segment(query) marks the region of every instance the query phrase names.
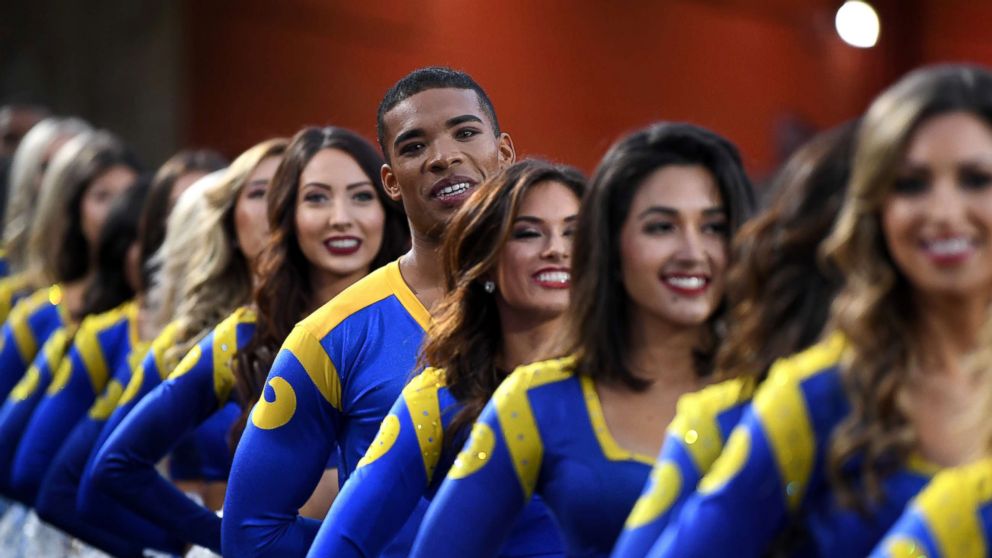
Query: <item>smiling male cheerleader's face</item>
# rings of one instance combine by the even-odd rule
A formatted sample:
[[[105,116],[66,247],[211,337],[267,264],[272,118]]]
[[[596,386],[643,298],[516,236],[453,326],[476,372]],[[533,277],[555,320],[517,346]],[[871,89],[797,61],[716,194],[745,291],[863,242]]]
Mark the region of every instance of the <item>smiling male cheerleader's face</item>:
[[[415,232],[436,239],[440,237],[444,225],[453,213],[483,181],[514,161],[515,155],[510,136],[505,133],[495,134],[492,120],[482,107],[478,95],[472,89],[439,88],[422,91],[402,101],[386,113],[383,119],[387,133],[384,142],[388,163],[383,167],[382,176],[384,187],[391,197],[402,202]]]
[[[571,189],[559,182],[548,181],[536,184],[527,192],[521,203],[508,239],[499,256],[494,281],[497,288],[497,301],[503,321],[512,320],[512,314],[518,315],[521,321],[553,319],[563,313],[568,304],[571,281],[571,251],[575,222],[579,207],[579,199]]]
[[[881,219],[885,242],[892,259],[914,288],[925,294],[978,297],[985,301],[992,290],[992,141],[992,128],[984,121],[969,113],[955,112],[932,117],[921,124],[911,138],[892,189],[882,204]]]
[[[728,228],[726,212],[715,178],[705,167],[698,165],[668,165],[655,170],[643,180],[633,198],[628,215],[621,229],[621,273],[624,286],[631,301],[634,320],[652,319],[677,327],[689,327],[703,324],[718,306],[724,292],[724,276],[728,261]]]

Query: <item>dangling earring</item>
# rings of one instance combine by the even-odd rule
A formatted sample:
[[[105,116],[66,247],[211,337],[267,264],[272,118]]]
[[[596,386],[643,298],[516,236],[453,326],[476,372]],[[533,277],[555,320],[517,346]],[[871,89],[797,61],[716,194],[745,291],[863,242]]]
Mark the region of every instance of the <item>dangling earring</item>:
[[[483,286],[486,293],[492,294],[495,290],[496,286],[494,282],[492,280],[488,280],[483,283]]]

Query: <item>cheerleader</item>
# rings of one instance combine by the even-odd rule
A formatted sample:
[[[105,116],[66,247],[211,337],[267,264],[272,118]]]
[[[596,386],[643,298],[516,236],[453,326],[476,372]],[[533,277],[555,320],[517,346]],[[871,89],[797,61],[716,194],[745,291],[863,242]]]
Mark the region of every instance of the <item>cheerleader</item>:
[[[188,191],[181,197],[169,218],[165,241],[154,259],[159,269],[151,295],[157,308],[156,326],[161,332],[132,376],[94,446],[94,455],[135,406],[176,368],[180,359],[221,321],[249,300],[253,281],[251,270],[268,236],[265,198],[272,178],[286,149],[287,139],[273,139],[261,143],[242,154],[215,180],[197,182],[197,192]],[[239,409],[232,404],[225,407],[199,429],[182,438],[169,461],[169,476],[179,489],[188,494],[194,494],[211,510],[220,510],[230,462],[226,433]],[[105,496],[92,482],[98,459],[92,457],[83,478],[78,501],[80,511],[105,525],[111,525],[115,518],[106,513]]]
[[[299,516],[297,511],[314,490],[325,464],[336,448],[340,457],[338,472],[344,483],[366,451],[378,428],[414,370],[417,353],[435,301],[439,298],[443,285],[436,252],[445,223],[476,186],[515,159],[510,135],[500,132],[492,106],[479,85],[465,74],[440,67],[417,70],[396,83],[380,105],[378,124],[380,144],[388,162],[380,168],[384,188],[393,199],[403,201],[412,235],[412,250],[358,282],[297,325],[283,344],[265,383],[265,395],[255,408],[234,458],[222,532],[225,553],[240,556],[302,555],[309,549],[320,523]],[[325,254],[358,252],[365,246],[342,229],[321,235],[319,247]],[[408,555],[412,528],[399,535],[387,553]],[[387,229],[386,241],[396,237]],[[409,525],[415,527],[421,511]]]
[[[221,520],[212,511],[194,502],[158,475],[153,466],[184,436],[233,401],[243,417],[260,396],[267,362],[295,322],[373,268],[396,257],[407,241],[399,225],[403,223],[403,212],[387,200],[376,172],[382,164],[373,147],[349,131],[338,128],[307,128],[298,133],[290,144],[268,191],[268,224],[272,235],[257,260],[255,307],[242,307],[222,322],[184,357],[167,381],[150,392],[106,442],[95,458],[92,481],[97,488],[114,496],[150,520],[184,540],[221,553]],[[328,248],[329,240],[343,234],[362,241],[362,250],[348,254],[338,254]],[[398,238],[385,235],[398,230]],[[247,226],[240,232],[252,234]]]
[[[501,380],[516,366],[540,359],[551,335],[561,326],[561,315],[567,305],[570,274],[571,237],[585,182],[577,172],[532,159],[515,164],[480,186],[448,225],[441,251],[446,295],[439,303],[422,352],[422,360],[432,365],[408,384],[381,426],[379,434],[338,496],[310,552],[311,556],[377,556],[403,526],[421,498],[432,496],[448,471],[461,440]],[[557,531],[545,508],[535,500],[519,521],[504,550],[505,555],[550,556],[562,554]]]
[[[820,345],[776,364],[728,440],[726,448],[662,538],[657,556],[758,555],[772,547],[799,555],[867,555],[913,497],[940,467],[964,463],[973,441],[956,435],[955,416],[976,404],[976,391],[964,367],[977,346],[977,333],[988,318],[992,260],[988,236],[992,226],[992,138],[992,72],[962,65],[918,69],[887,90],[872,104],[861,125],[849,189],[836,226],[823,247],[845,279],[832,311],[837,330]]]
[[[840,285],[839,274],[817,260],[817,248],[833,226],[846,190],[856,126],[849,124],[819,136],[795,153],[770,184],[771,196],[769,208],[743,226],[734,239],[734,263],[728,272],[728,334],[717,355],[717,378],[733,378],[680,398],[655,466],[613,552],[614,557],[644,557],[673,517],[721,452],[731,429],[736,425],[754,390],[777,359],[791,355],[818,343],[827,320],[830,304]]]
[[[567,556],[605,555],[610,551],[650,471],[679,396],[702,386],[710,375],[713,356],[718,346],[729,238],[750,214],[754,198],[734,145],[712,132],[687,124],[657,124],[622,139],[610,149],[599,166],[578,218],[572,296],[557,354],[567,356],[517,368],[496,390],[437,494],[418,533],[412,556],[495,556],[533,495],[539,495],[553,514],[561,531]],[[456,524],[472,525],[472,529],[453,529]]]
[[[174,191],[188,187],[188,175],[202,176],[203,172],[223,162],[209,152],[185,152],[168,162],[156,176],[142,211],[140,233],[136,242],[127,249],[128,257],[123,269],[136,297],[107,312],[90,316],[80,325],[69,351],[30,420],[15,456],[12,475],[14,488],[32,498],[37,512],[46,521],[73,535],[102,548],[117,544],[120,540],[111,540],[76,512],[76,496],[83,467],[104,422],[120,397],[134,367],[140,362],[151,340],[141,326],[147,319],[148,310],[143,305],[147,282],[141,277],[141,270],[164,236],[165,220],[175,197]],[[170,549],[170,541],[148,534],[153,531],[142,526],[132,527],[121,522],[115,529],[138,538],[142,532],[148,546]],[[182,172],[168,172],[176,161],[181,162]],[[110,286],[107,282],[93,285],[97,290]]]

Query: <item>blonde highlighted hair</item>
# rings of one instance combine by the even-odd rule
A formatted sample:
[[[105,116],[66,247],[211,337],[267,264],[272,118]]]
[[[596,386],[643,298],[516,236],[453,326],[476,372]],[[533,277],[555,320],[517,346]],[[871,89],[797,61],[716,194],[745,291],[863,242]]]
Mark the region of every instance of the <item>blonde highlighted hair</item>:
[[[10,171],[10,180],[4,217],[3,240],[7,259],[14,273],[23,271],[27,265],[27,253],[30,233],[40,195],[40,181],[44,175],[45,155],[54,142],[64,137],[70,138],[90,129],[86,122],[75,118],[56,118],[52,117],[41,121],[30,129],[25,135],[13,156]],[[55,154],[48,163],[51,169]]]
[[[228,168],[201,179],[205,184],[195,192],[195,200],[188,199],[187,192],[181,196],[168,222],[166,238],[156,258],[161,267],[158,289],[161,302],[160,325],[173,320],[177,323],[177,343],[166,357],[181,356],[204,334],[238,307],[250,303],[252,281],[250,264],[238,247],[233,221],[235,202],[251,174],[263,159],[274,156],[282,156],[288,143],[286,139],[278,138],[263,142],[245,151]],[[186,209],[180,206],[191,206],[199,202],[202,207]]]
[[[909,369],[922,358],[913,336],[917,320],[911,285],[889,255],[881,227],[881,210],[886,197],[891,193],[908,144],[921,123],[935,116],[952,112],[967,112],[992,125],[992,73],[983,68],[957,65],[931,67],[912,72],[877,98],[870,107],[860,127],[848,193],[832,234],[823,242],[823,255],[841,271],[845,282],[832,307],[833,323],[849,340],[849,351],[844,368],[844,379],[852,409],[847,419],[834,432],[828,455],[827,471],[843,503],[861,509],[882,497],[881,477],[904,463],[918,440],[899,399],[906,390]],[[988,326],[986,338],[992,338]]]

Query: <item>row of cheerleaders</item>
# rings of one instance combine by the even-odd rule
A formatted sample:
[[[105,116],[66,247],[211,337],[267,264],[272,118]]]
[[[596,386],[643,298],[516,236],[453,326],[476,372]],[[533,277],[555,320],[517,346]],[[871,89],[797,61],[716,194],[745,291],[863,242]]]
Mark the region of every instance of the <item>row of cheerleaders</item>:
[[[6,509],[0,523],[0,546],[5,556],[502,556],[787,556],[986,557],[992,525],[992,72],[958,64],[919,69],[880,94],[862,118],[813,138],[787,161],[757,199],[733,142],[696,124],[656,123],[618,139],[589,180],[568,166],[520,158],[485,91],[465,73],[437,66],[413,71],[388,90],[378,110],[378,147],[341,127],[305,128],[290,139],[269,139],[228,162],[211,151],[183,151],[149,176],[116,136],[71,118],[47,118],[28,131],[14,155],[4,227],[4,277],[0,282],[0,489]]]

